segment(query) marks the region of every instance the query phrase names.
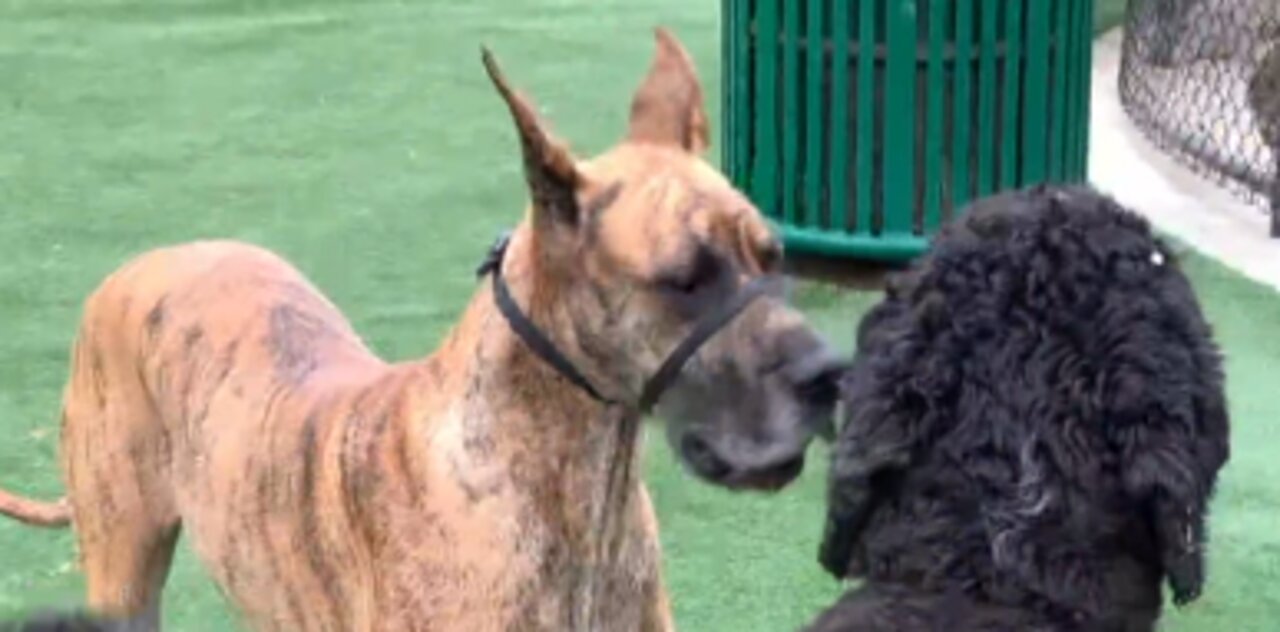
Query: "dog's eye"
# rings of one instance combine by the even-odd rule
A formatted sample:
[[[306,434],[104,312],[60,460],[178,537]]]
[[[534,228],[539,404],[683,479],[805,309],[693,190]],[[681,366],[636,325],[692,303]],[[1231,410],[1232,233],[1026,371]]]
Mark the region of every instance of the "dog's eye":
[[[696,281],[692,279],[680,278],[664,278],[659,280],[658,285],[664,290],[678,294],[692,294],[698,289],[698,285]]]
[[[720,268],[718,259],[708,248],[699,248],[691,264],[679,268],[659,277],[657,281],[658,287],[664,291],[677,295],[686,296],[694,294],[704,287],[711,285],[718,277]]]
[[[703,287],[709,284],[711,280],[710,276],[701,274],[683,273],[664,277],[659,279],[658,284],[661,289],[669,293],[680,295],[691,295],[696,293]]]

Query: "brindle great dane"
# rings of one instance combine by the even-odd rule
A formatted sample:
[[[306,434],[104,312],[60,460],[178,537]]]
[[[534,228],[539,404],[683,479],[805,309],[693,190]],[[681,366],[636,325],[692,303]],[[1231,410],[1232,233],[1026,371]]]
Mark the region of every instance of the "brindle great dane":
[[[159,626],[160,596],[180,530],[253,630],[415,631],[564,630],[670,630],[673,625],[660,574],[660,551],[653,508],[635,467],[636,421],[655,400],[677,453],[698,476],[735,489],[777,489],[798,476],[806,447],[830,417],[839,362],[817,334],[763,282],[776,276],[782,249],[756,208],[701,157],[709,143],[702,91],[689,55],[667,31],[658,29],[655,61],[632,102],[629,133],[612,151],[581,162],[543,126],[530,103],[511,89],[488,52],[485,66],[517,125],[531,201],[525,219],[483,268],[490,274],[439,349],[424,360],[392,364],[374,357],[337,309],[292,266],[270,252],[238,242],[204,241],[152,250],[113,272],[87,300],[65,393],[60,455],[68,497],[57,504],[0,495],[0,511],[31,524],[75,526],[91,609]]]

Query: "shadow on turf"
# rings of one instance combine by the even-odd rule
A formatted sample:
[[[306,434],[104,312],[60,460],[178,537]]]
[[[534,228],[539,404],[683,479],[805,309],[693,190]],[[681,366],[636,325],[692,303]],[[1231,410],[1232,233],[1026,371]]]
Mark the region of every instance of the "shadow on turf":
[[[793,253],[787,253],[786,274],[809,281],[817,281],[831,284],[845,288],[864,291],[878,291],[882,289],[886,275],[900,267],[898,266],[868,261]]]

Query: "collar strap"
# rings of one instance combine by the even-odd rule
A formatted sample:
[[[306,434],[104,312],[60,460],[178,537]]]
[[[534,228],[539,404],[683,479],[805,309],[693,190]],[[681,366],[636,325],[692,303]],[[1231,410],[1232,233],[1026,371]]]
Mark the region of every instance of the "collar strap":
[[[539,358],[596,401],[607,405],[620,403],[604,397],[555,345],[524,313],[512,297],[502,272],[502,264],[510,239],[510,232],[505,232],[494,243],[476,273],[480,277],[492,274],[496,305],[513,331]],[[662,395],[673,383],[689,360],[703,344],[729,323],[756,299],[770,291],[776,280],[771,277],[757,277],[749,282],[729,300],[697,321],[689,335],[673,350],[654,375],[645,382],[636,408],[643,414],[649,414]]]
[[[671,353],[656,372],[645,383],[638,406],[639,410],[644,413],[649,413],[662,395],[674,382],[688,361],[698,350],[705,343],[721,329],[727,325],[756,299],[768,292],[773,285],[774,278],[766,277],[756,277],[743,286],[735,295],[712,311],[702,316],[695,324],[692,331]]]

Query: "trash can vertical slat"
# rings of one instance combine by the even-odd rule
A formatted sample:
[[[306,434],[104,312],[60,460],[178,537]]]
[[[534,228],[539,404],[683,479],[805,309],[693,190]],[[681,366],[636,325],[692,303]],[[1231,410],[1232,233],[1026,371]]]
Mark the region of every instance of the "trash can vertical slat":
[[[723,124],[712,128],[720,134],[725,148],[723,152],[723,168],[730,179],[736,181],[740,179],[741,174],[737,172],[737,139],[729,134],[729,130],[735,129],[737,124],[734,109],[736,103],[731,94],[736,83],[737,75],[735,66],[738,61],[734,51],[736,41],[740,35],[739,30],[725,29],[721,41],[721,70],[725,85],[721,92],[721,113]],[[728,22],[734,22],[737,18],[736,14],[737,4],[731,0],[721,0],[721,19]]]
[[[1069,121],[1067,115],[1071,91],[1071,84],[1068,80],[1071,55],[1069,45],[1069,35],[1071,31],[1070,12],[1071,3],[1067,0],[1055,0],[1056,21],[1054,39],[1060,44],[1053,50],[1053,77],[1050,82],[1052,94],[1051,105],[1051,145],[1049,150],[1050,168],[1050,177],[1057,182],[1064,179],[1069,171],[1067,144]]]
[[[1087,169],[1089,141],[1088,124],[1091,114],[1092,46],[1085,45],[1080,49],[1080,70],[1072,95],[1080,104],[1081,114],[1076,132],[1078,136],[1077,151],[1074,166],[1074,170],[1084,173]],[[1091,33],[1094,20],[1094,2],[1078,2],[1082,15],[1077,26],[1077,32]]]
[[[947,39],[946,22],[950,9],[950,0],[931,0],[929,8],[928,36],[927,87],[926,91],[925,168],[922,184],[924,191],[923,230],[930,234],[941,224],[942,210],[946,176],[942,173],[944,153],[944,120],[946,101],[944,60],[943,59],[944,45]]]
[[[1034,183],[1044,181],[1047,176],[1046,138],[1048,133],[1049,87],[1048,83],[1050,40],[1050,13],[1053,4],[1052,0],[1033,0],[1028,4],[1026,51],[1026,76],[1024,84],[1024,103],[1021,117],[1023,125],[1022,131],[1023,183]]]
[[[1066,140],[1063,154],[1069,169],[1074,169],[1077,162],[1076,158],[1080,141],[1080,127],[1082,119],[1082,111],[1080,99],[1076,98],[1076,92],[1079,88],[1079,80],[1082,75],[1082,61],[1079,55],[1069,58],[1068,67],[1064,82],[1067,87],[1064,99],[1066,106]],[[1081,3],[1075,3],[1070,8],[1070,14],[1069,21],[1074,29],[1080,26],[1084,13]]]
[[[1019,115],[1021,111],[1022,81],[1021,70],[1023,55],[1023,9],[1025,0],[1008,0],[1005,4],[1005,33],[1006,49],[1000,61],[1004,71],[1001,116],[1001,151],[998,188],[1004,190],[1016,187],[1020,184],[1020,162],[1018,157],[1020,132]],[[1045,0],[1031,0],[1041,2]]]
[[[998,0],[980,0],[980,10],[981,36],[979,74],[979,107],[977,127],[979,131],[978,160],[978,177],[975,197],[986,196],[992,192],[994,185],[996,149],[996,105],[997,91],[995,54],[997,50]]]
[[[734,59],[730,60],[733,85],[730,96],[737,101],[730,104],[736,129],[754,130],[756,110],[759,106],[759,101],[755,99],[755,87],[753,71],[754,49],[755,44],[749,32],[739,29],[733,50]],[[756,136],[752,133],[729,133],[726,129],[726,134],[737,148],[737,172],[746,192],[751,190],[750,185],[753,174],[751,168],[756,151]],[[754,17],[759,0],[726,0],[736,6],[736,14],[743,24],[749,24]]]
[[[954,141],[951,156],[953,167],[952,192],[954,209],[967,204],[973,195],[971,186],[972,124],[973,109],[971,105],[973,82],[973,66],[972,62],[974,37],[974,0],[957,0],[955,26],[956,53],[953,120]]]
[[[804,130],[806,135],[805,178],[804,188],[805,194],[802,207],[805,225],[822,226],[824,131],[827,127],[823,118],[826,47],[821,44],[826,41],[824,22],[824,0],[808,0],[808,17],[805,31],[807,61],[805,106],[806,110]]]
[[[849,51],[851,19],[848,1],[834,0],[832,4],[831,35],[833,43],[832,66],[832,101],[829,109],[831,120],[829,177],[830,225],[833,229],[843,231],[848,229],[848,219],[852,216],[846,212],[849,201],[848,190],[852,181],[849,177],[849,140],[850,135],[849,118]]]
[[[743,38],[742,45],[744,52],[743,60],[740,70],[741,74],[740,89],[745,95],[746,103],[741,111],[744,117],[741,121],[740,129],[751,130],[751,133],[743,134],[746,138],[742,146],[747,152],[743,157],[741,164],[746,171],[745,182],[753,183],[756,156],[761,150],[760,136],[756,132],[756,120],[760,115],[761,103],[756,93],[758,87],[756,76],[760,62],[754,39],[748,31]],[[745,7],[745,13],[741,16],[749,23],[754,23],[763,2],[773,0],[740,0]]]
[[[782,45],[783,63],[784,108],[781,129],[783,138],[782,189],[783,200],[782,207],[784,220],[794,224],[803,223],[797,210],[799,164],[800,122],[799,98],[801,93],[799,44],[800,32],[800,3],[796,0],[782,0],[784,40]]]
[[[750,24],[752,13],[756,0],[724,0],[729,7],[726,25],[729,31],[728,39],[731,43],[730,59],[723,60],[727,75],[728,87],[723,92],[731,99],[724,110],[732,115],[722,127],[723,145],[729,153],[730,175],[750,191],[753,134],[736,133],[736,130],[750,129],[752,125],[753,104],[759,102],[752,98],[751,41],[749,33],[740,28],[732,28],[731,24]]]
[[[881,151],[884,173],[882,224],[886,234],[902,234],[912,232],[912,213],[905,209],[914,209],[915,171],[915,102],[917,25],[914,2],[910,0],[896,0],[886,15],[887,58],[884,84],[885,98],[885,112],[884,147],[894,151]]]
[[[752,198],[768,212],[775,214],[779,211],[777,181],[779,174],[777,143],[778,104],[779,94],[777,77],[778,41],[778,0],[758,0],[756,6],[756,20],[758,28],[755,40],[755,102],[757,106],[754,116],[756,149],[754,154],[751,186]]]
[[[874,192],[873,179],[877,171],[874,141],[879,113],[875,109],[875,88],[876,68],[874,50],[878,38],[875,2],[860,2],[858,46],[857,113],[856,152],[856,232],[869,236],[872,232],[872,217],[876,202]]]

